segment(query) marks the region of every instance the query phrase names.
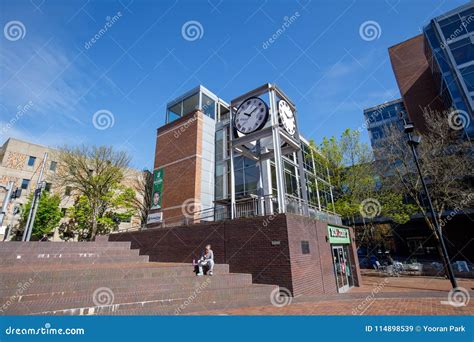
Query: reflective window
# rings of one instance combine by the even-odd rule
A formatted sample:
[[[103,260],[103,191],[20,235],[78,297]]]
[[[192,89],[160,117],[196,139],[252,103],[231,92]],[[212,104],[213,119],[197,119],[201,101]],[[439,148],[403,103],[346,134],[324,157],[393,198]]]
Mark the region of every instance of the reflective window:
[[[458,65],[460,65],[471,61],[474,60],[474,45],[469,38],[466,38],[461,40],[454,43],[450,44],[450,47],[455,60]]]
[[[28,189],[29,184],[30,180],[28,179],[23,179],[21,185],[21,189],[26,189],[24,190]]]
[[[34,166],[36,159],[37,158],[33,156],[29,156],[29,158],[27,164],[29,166]]]
[[[199,108],[199,93],[197,93],[187,98],[183,101],[183,106],[182,110],[183,116],[190,113]]]
[[[204,114],[212,118],[213,119],[215,119],[215,101],[211,99],[211,98],[204,94],[202,94],[202,110]]]
[[[221,104],[219,106],[219,121],[224,121],[229,119],[230,117],[230,110],[226,107]]]
[[[462,74],[467,87],[469,92],[474,91],[474,65],[462,69],[461,71],[461,75]]]
[[[181,117],[182,113],[182,102],[179,102],[168,109],[168,122],[172,122]]]

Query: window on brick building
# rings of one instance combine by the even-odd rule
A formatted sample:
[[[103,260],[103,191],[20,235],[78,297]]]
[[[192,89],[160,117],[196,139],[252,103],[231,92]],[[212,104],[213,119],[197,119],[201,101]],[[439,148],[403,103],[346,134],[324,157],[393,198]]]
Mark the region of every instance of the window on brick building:
[[[33,156],[29,156],[28,162],[27,165],[30,166],[34,166],[36,159],[37,158]]]
[[[50,192],[52,187],[52,184],[48,182],[46,182],[45,187],[45,191]]]
[[[301,246],[302,254],[310,254],[310,252],[309,241],[301,241]]]
[[[50,171],[55,172],[57,167],[57,162],[55,161],[51,161],[50,166]]]
[[[71,192],[72,190],[70,186],[66,186],[65,188],[65,192],[64,195],[66,196],[70,196],[71,194]]]
[[[28,189],[29,184],[30,180],[28,179],[23,179],[21,184],[21,188],[24,189]]]

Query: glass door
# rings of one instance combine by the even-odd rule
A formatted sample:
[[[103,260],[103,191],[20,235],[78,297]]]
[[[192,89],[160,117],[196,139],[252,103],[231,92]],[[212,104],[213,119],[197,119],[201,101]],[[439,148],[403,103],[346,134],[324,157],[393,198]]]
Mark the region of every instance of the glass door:
[[[339,293],[348,291],[349,288],[348,269],[350,270],[350,267],[348,263],[346,255],[342,246],[332,246],[332,250],[334,267],[336,279],[336,283]]]

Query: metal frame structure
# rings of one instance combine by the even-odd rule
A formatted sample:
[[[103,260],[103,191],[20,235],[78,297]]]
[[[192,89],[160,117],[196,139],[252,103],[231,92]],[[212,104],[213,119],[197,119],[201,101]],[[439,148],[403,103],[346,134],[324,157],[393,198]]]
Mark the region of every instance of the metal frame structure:
[[[271,189],[264,185],[269,182],[264,177],[263,168],[268,168],[270,159],[274,159],[276,174],[278,213],[286,213],[286,196],[284,174],[283,156],[296,151],[298,162],[298,174],[302,200],[300,198],[300,204],[303,209],[304,214],[308,214],[306,184],[298,123],[296,126],[296,131],[293,136],[289,135],[280,125],[277,102],[277,98],[285,100],[289,105],[293,112],[297,123],[297,112],[296,107],[289,97],[274,84],[267,83],[232,100],[230,105],[231,143],[230,154],[231,182],[230,186],[231,194],[231,218],[235,218],[235,207],[236,203],[235,188],[234,155],[236,152],[250,159],[255,160],[260,171],[258,184],[259,188],[259,196],[262,200],[259,205],[261,209],[266,206],[264,199],[271,195]],[[268,95],[269,119],[263,128],[255,132],[239,137],[235,137],[233,123],[235,114],[241,103],[250,97],[259,97],[263,95]],[[271,150],[261,144],[262,140],[271,138]],[[251,143],[255,143],[255,149],[249,149],[247,145]],[[273,209],[271,205],[269,211],[273,214]]]

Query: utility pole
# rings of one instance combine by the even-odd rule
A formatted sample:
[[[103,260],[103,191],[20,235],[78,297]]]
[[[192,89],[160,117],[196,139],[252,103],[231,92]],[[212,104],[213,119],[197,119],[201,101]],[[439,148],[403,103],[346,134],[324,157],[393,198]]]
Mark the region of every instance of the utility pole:
[[[45,152],[37,184],[34,193],[29,213],[26,225],[23,234],[22,241],[30,241],[31,236],[34,226],[34,222],[42,190],[43,190],[43,175],[45,167],[48,154],[49,153]]]
[[[418,173],[428,202],[429,208],[432,218],[433,223],[435,227],[435,233],[437,237],[440,244],[442,257],[444,262],[445,270],[447,273],[453,288],[456,290],[458,286],[450,261],[447,249],[445,244],[444,239],[441,228],[439,224],[426,183],[422,174],[421,168],[419,163],[419,159],[416,150],[416,146],[421,142],[421,137],[413,137],[412,133],[414,130],[414,126],[411,122],[407,122],[401,111],[400,116],[404,123],[404,131],[408,137],[408,145],[410,146]]]

